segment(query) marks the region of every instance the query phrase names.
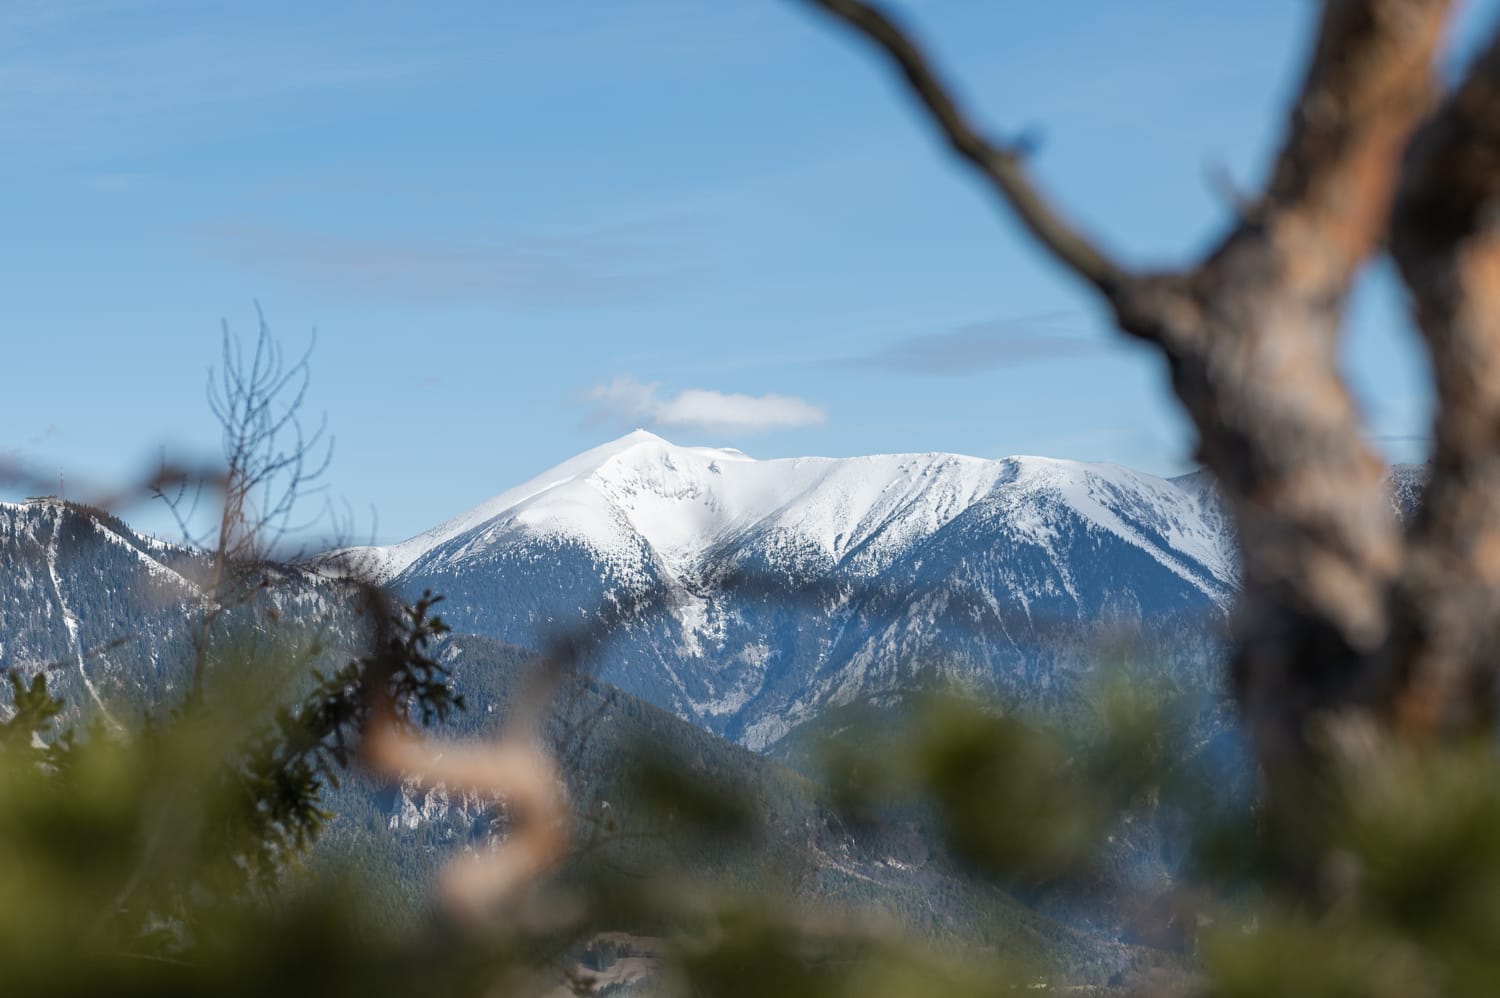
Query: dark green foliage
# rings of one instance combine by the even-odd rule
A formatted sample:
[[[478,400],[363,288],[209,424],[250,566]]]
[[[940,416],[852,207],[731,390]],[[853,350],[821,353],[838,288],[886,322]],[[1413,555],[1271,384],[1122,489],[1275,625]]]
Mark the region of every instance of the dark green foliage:
[[[11,706],[14,712],[10,718],[0,722],[0,749],[7,753],[45,752],[50,745],[48,739],[54,720],[63,710],[63,702],[48,694],[45,672],[37,672],[28,685],[15,670],[6,673],[11,693]]]
[[[1258,926],[1248,934],[1227,927],[1207,938],[1205,956],[1214,995],[1235,996],[1258,994],[1485,996],[1493,994],[1500,972],[1500,764],[1489,741],[1444,749],[1416,749],[1367,736],[1337,745],[1337,767],[1318,783],[1306,805],[1316,808],[1333,844],[1332,858],[1323,866],[1317,905],[1297,903],[1270,892],[1257,910]]]
[[[464,702],[448,685],[448,671],[426,653],[432,641],[446,633],[446,626],[428,611],[437,600],[428,595],[414,605],[397,607],[400,617],[391,623],[388,646],[329,674],[312,669],[312,686],[296,704],[275,706],[269,723],[250,734],[236,762],[222,770],[214,792],[228,816],[210,836],[211,850],[223,859],[219,873],[233,886],[240,873],[269,888],[284,867],[310,846],[331,815],[322,807],[325,787],[338,787],[340,776],[353,763],[359,737],[373,712],[372,691],[366,688],[366,675],[378,662],[387,665],[378,702],[392,704],[398,719],[409,724],[415,714],[423,723],[445,719]],[[310,660],[322,653],[316,641],[304,653]],[[177,723],[194,723],[189,708]]]
[[[252,646],[262,657],[216,656],[210,685],[166,714],[148,718],[136,731],[115,732],[96,722],[82,738],[52,730],[64,704],[48,693],[45,672],[26,680],[9,672],[12,715],[0,725],[0,962],[7,966],[7,993],[70,993],[70,981],[110,981],[117,990],[151,993],[165,984],[201,993],[264,993],[267,982],[304,973],[291,965],[313,955],[289,950],[252,967],[239,965],[274,935],[286,936],[314,898],[298,894],[294,869],[331,817],[324,797],[356,759],[360,733],[375,704],[391,697],[401,718],[443,718],[461,704],[446,687],[446,670],[420,652],[445,630],[426,600],[391,623],[396,656],[386,652],[385,686],[373,697],[366,680],[376,656],[367,656],[327,673],[301,669],[323,653],[317,641],[303,646],[290,636]],[[313,939],[337,965],[339,945],[349,949],[348,980],[363,979],[372,954],[354,957],[354,938],[325,925]],[[342,916],[351,930],[369,921],[356,905]],[[305,691],[288,703],[276,702],[287,681]]]
[[[385,654],[396,665],[389,679],[389,695],[396,707],[399,720],[408,721],[410,713],[415,711],[424,725],[447,721],[453,712],[465,708],[465,697],[453,690],[450,671],[431,655],[433,644],[451,631],[439,616],[430,615],[430,609],[444,599],[428,590],[413,604],[400,606],[404,621],[390,636]]]
[[[710,774],[683,765],[683,760],[664,750],[635,745],[623,796],[645,810],[657,814],[674,829],[705,837],[722,846],[763,832],[765,817],[759,810],[760,801],[750,786],[738,783],[741,774],[721,771]]]
[[[972,954],[962,963],[921,952],[872,925],[846,922],[829,913],[814,919],[789,917],[786,911],[764,901],[727,906],[717,912],[709,930],[685,936],[673,951],[673,962],[692,994],[749,998],[771,994],[795,998],[861,998],[928,995],[983,996],[1014,993],[1023,980],[1015,968],[981,954]]]
[[[375,703],[390,702],[405,725],[448,719],[453,734],[494,738],[536,666],[524,652],[470,636],[448,636],[430,596],[392,620],[370,656],[329,669],[325,645],[286,633],[223,650],[202,696],[127,733],[96,726],[77,739],[54,730],[62,708],[42,676],[7,675],[14,713],[0,725],[0,961],[8,994],[544,994],[571,973],[581,983],[642,960],[668,994],[839,996],[1001,995],[1063,985],[1146,995],[1487,995],[1500,967],[1500,769],[1488,744],[1450,752],[1397,751],[1374,735],[1350,739],[1306,803],[1336,847],[1317,905],[1276,895],[1255,872],[1255,813],[1212,801],[1213,774],[1191,750],[1193,724],[1141,681],[1111,685],[1063,723],[1022,717],[951,694],[913,696],[897,712],[849,710],[805,738],[807,777],[726,743],[599,682],[567,676],[541,724],[546,746],[563,764],[574,821],[572,857],[483,922],[452,922],[432,900],[435,875],[459,850],[493,848],[508,821],[501,802],[469,801],[464,811],[392,832],[371,780],[357,769],[359,734]],[[1017,902],[1119,891],[1108,844],[1125,815],[1181,810],[1184,829],[1231,828],[1240,841],[1228,866],[1203,853],[1197,881],[1156,884],[1140,910],[1169,912],[1170,933],[1130,927],[1148,946],[1123,944],[1070,928]]]
[[[829,785],[723,741],[642,701],[585,678],[573,677],[562,688],[546,725],[556,756],[563,761],[577,823],[575,856],[558,884],[591,897],[590,923],[598,930],[646,932],[700,947],[709,944],[698,933],[725,913],[758,913],[793,920],[787,931],[799,933],[820,925],[829,932],[808,946],[837,945],[839,966],[849,967],[848,953],[887,954],[893,943],[914,959],[927,947],[963,952],[966,960],[1028,968],[1056,980],[1104,982],[1113,973],[1149,964],[1153,955],[1073,930],[1024,907],[1000,885],[963,869],[941,848],[941,834],[909,822],[909,813],[883,811],[862,822],[845,815]],[[509,703],[531,669],[526,657],[492,641],[462,635],[454,640],[458,677],[475,707],[458,723],[482,735],[488,705]]]
[[[857,706],[835,713],[782,748],[787,758],[830,787],[850,821],[908,822],[947,842],[958,855],[979,870],[1030,896],[1059,882],[1099,879],[1112,861],[1106,841],[1123,817],[1140,810],[1159,813],[1164,796],[1174,800],[1193,763],[1184,716],[1148,683],[1119,682],[1090,696],[1087,711],[1062,718],[1034,718],[1012,713],[955,692],[918,691],[888,707]]]

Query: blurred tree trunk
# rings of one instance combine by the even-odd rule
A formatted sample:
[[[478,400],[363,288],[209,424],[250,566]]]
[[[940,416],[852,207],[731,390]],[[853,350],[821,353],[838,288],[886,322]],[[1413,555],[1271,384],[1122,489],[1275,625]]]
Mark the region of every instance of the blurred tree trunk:
[[[1488,730],[1494,721],[1496,668],[1500,663],[1500,39],[1498,35],[1475,61],[1461,85],[1423,126],[1410,150],[1391,226],[1391,249],[1415,302],[1416,318],[1432,360],[1438,404],[1431,479],[1411,535],[1395,606],[1397,635],[1392,648],[1396,718],[1404,731],[1423,735],[1463,729]]]
[[[1500,39],[1490,45],[1452,95],[1441,95],[1433,68],[1451,5],[1445,0],[1325,0],[1306,73],[1263,193],[1241,205],[1230,232],[1199,264],[1175,273],[1134,273],[1058,214],[1026,173],[1023,148],[983,136],[906,29],[867,0],[806,0],[864,35],[888,56],[953,149],[983,177],[1043,249],[1102,296],[1124,332],[1155,345],[1169,367],[1174,390],[1197,431],[1199,457],[1214,474],[1238,528],[1244,563],[1232,681],[1265,778],[1272,827],[1292,840],[1312,831],[1297,805],[1317,770],[1327,731],[1348,718],[1417,742],[1486,731],[1494,712],[1495,653],[1500,633],[1500,202]],[[1337,363],[1346,298],[1360,267],[1388,241],[1416,303],[1417,321],[1432,353],[1440,405],[1431,478],[1413,526],[1403,529],[1396,516],[1385,466],[1371,448]]]

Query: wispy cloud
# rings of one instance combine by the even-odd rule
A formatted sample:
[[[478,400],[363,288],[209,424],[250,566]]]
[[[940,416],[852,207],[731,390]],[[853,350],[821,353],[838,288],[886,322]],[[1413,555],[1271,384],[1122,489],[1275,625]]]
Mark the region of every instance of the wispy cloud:
[[[369,299],[423,304],[484,301],[536,306],[591,306],[627,303],[655,296],[693,270],[648,241],[636,241],[607,230],[559,235],[522,237],[499,243],[425,237],[359,236],[298,230],[256,223],[224,223],[200,228],[196,234],[201,249],[213,256],[319,292]]]
[[[827,409],[800,398],[772,393],[756,396],[694,388],[664,395],[658,383],[644,383],[627,375],[594,387],[585,396],[594,408],[593,418],[648,425],[666,429],[687,429],[714,432],[745,434],[822,425],[827,421]]]
[[[432,78],[444,69],[436,57],[420,58],[384,39],[314,30],[306,26],[219,25],[206,16],[178,19],[155,4],[122,0],[38,3],[20,0],[14,9],[7,0],[0,9],[0,129],[29,146],[80,148],[97,153],[138,146],[142,134],[155,136],[248,111],[262,112],[274,102],[304,99],[319,92],[346,97],[358,90],[375,92]]]
[[[905,337],[892,341],[869,353],[838,358],[831,363],[848,368],[934,376],[962,376],[1040,360],[1081,356],[1100,352],[1107,348],[1102,342],[1070,334],[1059,328],[1065,316],[1053,314],[1026,318],[995,320],[964,325],[954,329]]]

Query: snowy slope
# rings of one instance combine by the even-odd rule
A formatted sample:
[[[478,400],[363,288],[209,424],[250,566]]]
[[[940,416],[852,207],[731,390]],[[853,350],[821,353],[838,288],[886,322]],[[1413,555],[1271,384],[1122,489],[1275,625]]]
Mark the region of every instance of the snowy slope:
[[[185,572],[192,553],[148,540],[112,518],[53,500],[35,500],[20,504],[0,503],[0,562],[5,568],[4,584],[0,586],[0,666],[27,675],[44,668],[50,673],[49,688],[64,699],[71,713],[98,711],[113,721],[112,707],[116,702],[138,705],[151,696],[148,690],[169,690],[178,679],[191,629],[185,624],[201,594]]]
[[[939,453],[755,461],[737,450],[678,447],[644,430],[592,449],[406,542],[352,553],[409,593],[430,587],[451,597],[447,616],[458,628],[534,647],[642,594],[669,594],[669,608],[628,621],[598,658],[602,678],[753,747],[762,748],[825,705],[898,687],[933,671],[1021,696],[1050,696],[1087,668],[1095,633],[1104,625],[1150,636],[1166,620],[1220,621],[1234,592],[1236,562],[1216,505],[1200,491],[1121,467],[1028,457],[987,460]]]
[[[65,702],[65,720],[96,714],[112,725],[127,726],[139,713],[172,705],[187,686],[206,598],[197,580],[206,578],[208,562],[205,553],[139,534],[112,515],[84,506],[46,498],[0,505],[0,666],[25,678],[45,670],[50,691]],[[334,620],[340,603],[321,592],[322,580],[288,572],[283,583],[227,608],[219,619],[220,632],[262,627],[261,615],[274,608],[278,628],[295,622],[332,634],[323,623]],[[11,708],[0,698],[0,717]]]
[[[1168,481],[1117,466],[1028,457],[988,460],[949,454],[901,454],[840,459],[808,458],[755,461],[738,450],[678,447],[642,429],[590,450],[434,528],[399,544],[359,551],[386,578],[394,578],[436,551],[442,559],[427,566],[456,565],[515,534],[563,537],[591,548],[603,562],[636,565],[642,543],[661,566],[682,577],[702,571],[714,552],[753,535],[774,535],[788,558],[812,558],[875,575],[912,546],[1005,485],[1013,498],[1016,524],[1043,529],[1037,505],[1062,503],[1097,527],[1144,549],[1217,600],[1234,584],[1234,555],[1217,526],[1205,522],[1199,496]],[[1129,521],[1138,515],[1158,524],[1161,532],[1146,538]],[[1121,518],[1115,508],[1129,506],[1132,517]]]
[[[748,747],[763,749],[829,705],[888,695],[937,678],[960,681],[1024,704],[1065,706],[1123,644],[1142,650],[1183,682],[1200,683],[1218,672],[1220,629],[1235,591],[1233,543],[1211,486],[1194,477],[1168,481],[1117,466],[1025,457],[988,460],[939,453],[756,461],[736,450],[681,447],[641,431],[592,449],[408,541],[350,552],[410,596],[429,588],[448,597],[443,615],[456,629],[534,648],[589,627],[605,613],[623,617],[591,660],[601,678]],[[55,668],[70,703],[105,709],[160,700],[178,686],[201,594],[191,580],[197,554],[142,538],[120,523],[50,501],[0,507],[0,552],[11,572],[0,587],[0,664]],[[310,589],[300,613],[319,618],[327,609]]]

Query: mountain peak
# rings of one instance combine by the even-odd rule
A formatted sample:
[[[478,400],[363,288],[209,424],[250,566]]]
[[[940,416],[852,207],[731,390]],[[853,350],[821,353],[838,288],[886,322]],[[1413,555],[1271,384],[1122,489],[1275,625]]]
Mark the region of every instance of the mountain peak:
[[[743,452],[735,448],[727,448],[683,445],[675,443],[651,431],[640,427],[622,436],[583,453],[597,454],[613,456],[643,448],[676,453],[691,453],[708,456],[722,455],[740,459],[750,459]]]
[[[1052,635],[1141,624],[1159,614],[1220,619],[1237,583],[1233,539],[1213,504],[1173,483],[1116,465],[1025,456],[992,460],[942,453],[752,460],[735,451],[677,445],[639,429],[594,447],[417,538],[368,555],[399,591],[447,593],[456,626],[532,647],[610,607],[647,607],[599,655],[600,672],[753,748],[764,748],[821,706],[895,683],[909,664],[944,660],[1002,683],[1049,683],[1093,667],[1087,657],[1063,666]]]
[[[467,556],[517,537],[564,537],[641,571],[641,559],[654,560],[682,580],[702,569],[705,554],[752,537],[778,537],[786,556],[833,566],[854,557],[863,572],[875,572],[988,496],[1032,522],[1036,511],[1068,507],[1099,527],[1155,554],[1176,571],[1194,575],[1180,564],[1180,554],[1216,566],[1215,576],[1233,574],[1216,538],[1192,526],[1172,528],[1161,541],[1141,534],[1117,514],[1122,507],[1170,509],[1173,522],[1192,523],[1199,505],[1174,484],[1118,466],[1036,457],[987,460],[950,454],[894,454],[847,458],[751,459],[738,450],[677,445],[646,429],[637,429],[584,452],[418,536],[362,555],[382,578],[392,578],[429,553],[461,537],[469,538],[443,558]],[[1037,519],[1039,537],[1050,529]]]
[[[689,474],[698,471],[712,472],[720,461],[755,462],[738,450],[679,446],[644,428],[640,428],[582,452],[523,483],[498,494],[432,529],[391,546],[363,550],[359,556],[361,565],[382,578],[394,577],[427,551],[508,512],[517,510],[543,494],[562,491],[577,492],[584,483],[626,483],[660,476],[660,469]]]
[[[669,446],[674,446],[671,442],[656,434],[644,428],[639,427],[603,446],[610,447],[618,447],[622,448],[644,443],[654,443]]]

